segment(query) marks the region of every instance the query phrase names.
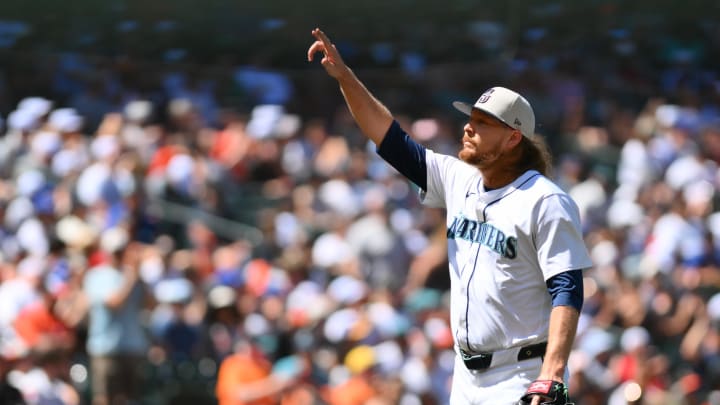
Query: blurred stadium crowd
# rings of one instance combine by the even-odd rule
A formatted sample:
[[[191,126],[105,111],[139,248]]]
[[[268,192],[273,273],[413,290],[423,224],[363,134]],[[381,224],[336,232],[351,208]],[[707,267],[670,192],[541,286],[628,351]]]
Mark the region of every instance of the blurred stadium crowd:
[[[444,213],[419,206],[415,187],[378,158],[353,123],[334,86],[315,66],[277,66],[249,55],[246,63],[228,61],[218,69],[184,60],[184,50],[168,49],[157,62],[129,55],[112,59],[78,51],[35,53],[18,50],[27,27],[6,21],[1,26],[0,106],[3,136],[0,140],[0,397],[7,404],[18,392],[28,404],[136,403],[145,404],[447,404],[454,353],[449,323]],[[570,395],[578,404],[720,405],[720,195],[720,75],[715,64],[720,50],[720,27],[700,20],[690,29],[675,27],[649,12],[633,19],[568,32],[560,25],[515,27],[499,18],[463,24],[451,51],[462,49],[460,54],[439,61],[445,42],[421,23],[391,43],[338,42],[350,64],[414,137],[434,150],[455,155],[463,121],[448,108],[454,98],[473,100],[485,88],[499,83],[524,93],[536,109],[538,128],[555,152],[555,180],[579,202],[586,240],[596,266],[585,273],[586,300],[570,365]],[[544,20],[562,21],[576,16],[564,8],[550,6],[534,10]],[[133,35],[139,22],[124,21],[118,35]],[[264,29],[283,31],[281,20],[266,19]],[[613,16],[613,9],[599,3],[599,17]],[[155,28],[175,29],[167,20]]]

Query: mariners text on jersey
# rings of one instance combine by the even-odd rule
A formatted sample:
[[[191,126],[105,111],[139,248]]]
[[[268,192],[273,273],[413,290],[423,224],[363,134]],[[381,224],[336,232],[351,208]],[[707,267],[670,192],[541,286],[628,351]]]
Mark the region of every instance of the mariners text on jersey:
[[[513,236],[507,236],[500,230],[488,223],[474,220],[459,215],[454,218],[452,223],[447,230],[447,239],[459,238],[473,242],[479,243],[498,253],[502,256],[509,259],[514,259],[517,255],[517,239]]]

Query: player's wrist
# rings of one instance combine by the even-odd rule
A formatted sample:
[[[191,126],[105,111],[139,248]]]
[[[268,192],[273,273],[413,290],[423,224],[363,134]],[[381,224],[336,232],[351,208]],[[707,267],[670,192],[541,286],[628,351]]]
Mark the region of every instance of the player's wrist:
[[[354,74],[352,70],[347,66],[344,66],[336,72],[335,79],[342,85],[354,81],[358,81]]]
[[[551,380],[563,382],[566,370],[566,363],[560,359],[556,359],[555,356],[546,356],[542,365],[538,379]]]
[[[537,380],[547,380],[554,381],[562,383],[564,383],[564,369],[562,372],[556,373],[547,373],[541,372],[541,373],[537,378]]]

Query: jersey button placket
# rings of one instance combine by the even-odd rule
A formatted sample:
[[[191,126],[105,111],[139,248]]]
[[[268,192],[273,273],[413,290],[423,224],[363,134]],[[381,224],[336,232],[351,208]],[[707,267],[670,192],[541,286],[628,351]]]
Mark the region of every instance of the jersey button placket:
[[[469,289],[471,288],[470,284],[472,281],[473,273],[478,270],[476,269],[480,246],[478,243],[474,243],[474,253],[472,261],[471,271],[465,271],[461,276],[459,289],[460,293],[460,300],[459,307],[463,309],[460,311],[458,336],[459,340],[467,345],[467,350],[470,350],[469,321],[468,317],[470,297]]]

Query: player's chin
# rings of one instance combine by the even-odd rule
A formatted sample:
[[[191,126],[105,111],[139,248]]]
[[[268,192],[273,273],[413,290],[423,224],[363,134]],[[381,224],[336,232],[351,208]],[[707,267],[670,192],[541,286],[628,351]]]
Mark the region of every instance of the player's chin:
[[[481,169],[485,168],[490,161],[487,156],[479,154],[473,150],[463,149],[458,153],[458,158],[464,162],[470,165],[475,166]]]
[[[467,147],[463,147],[458,153],[458,158],[463,161],[467,163],[473,164],[477,159],[477,155],[475,151],[472,149]]]

